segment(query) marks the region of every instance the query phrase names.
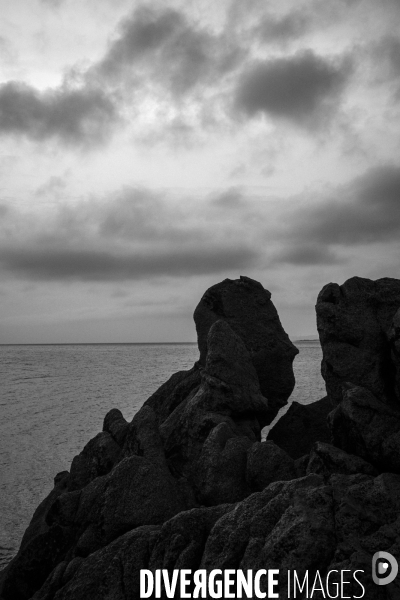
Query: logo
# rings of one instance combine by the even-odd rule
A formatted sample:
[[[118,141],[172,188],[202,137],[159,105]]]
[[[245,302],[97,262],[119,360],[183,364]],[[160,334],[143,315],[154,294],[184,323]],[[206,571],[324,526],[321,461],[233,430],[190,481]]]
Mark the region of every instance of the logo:
[[[372,560],[372,576],[374,583],[381,586],[383,585],[387,585],[394,581],[398,573],[398,562],[389,552],[380,551],[375,553]]]

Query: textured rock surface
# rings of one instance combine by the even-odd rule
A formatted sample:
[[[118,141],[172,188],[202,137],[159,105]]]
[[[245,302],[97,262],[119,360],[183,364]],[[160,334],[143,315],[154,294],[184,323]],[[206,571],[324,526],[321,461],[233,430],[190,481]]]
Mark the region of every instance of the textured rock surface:
[[[287,570],[296,570],[301,576],[307,569],[312,576],[317,569],[323,574],[332,569],[364,570],[357,575],[365,588],[365,597],[369,600],[397,600],[400,593],[399,579],[382,588],[373,584],[370,576],[371,558],[377,547],[384,548],[395,556],[400,552],[400,475],[386,474],[374,477],[365,474],[345,475],[333,475],[326,481],[319,475],[312,474],[302,478],[290,481],[273,483],[261,492],[253,494],[238,504],[195,509],[181,513],[159,527],[140,527],[121,536],[106,547],[81,560],[64,561],[53,571],[40,591],[34,596],[35,600],[86,600],[91,597],[100,600],[131,600],[139,598],[139,569],[214,569],[262,569],[266,567],[280,569],[280,598],[287,598],[286,576]],[[353,581],[344,588],[345,597],[361,596],[361,587]],[[325,597],[317,592],[311,597],[319,599]]]
[[[261,491],[265,488],[272,482],[277,481],[290,480],[296,478],[296,468],[293,459],[283,450],[271,441],[265,441],[260,443],[256,441],[249,449],[247,455],[247,464],[246,477],[249,487],[253,491]]]
[[[400,280],[387,278],[376,281],[355,277],[340,285],[333,283],[326,285],[319,294],[316,307],[318,329],[323,352],[322,373],[325,380],[328,395],[334,405],[338,404],[342,398],[341,386],[345,381],[364,387],[373,393],[376,398],[386,403],[398,403],[399,393],[396,377],[398,361],[394,362],[392,350],[396,343],[389,340],[393,319],[400,306]]]
[[[294,387],[294,377],[292,367],[292,362],[298,351],[290,341],[281,324],[276,310],[271,300],[271,294],[259,283],[247,277],[242,277],[237,280],[226,280],[209,288],[203,296],[194,313],[200,353],[200,363],[204,365],[206,361],[208,332],[214,322],[221,319],[227,322],[236,334],[240,336],[249,352],[258,376],[261,392],[269,401],[269,413],[268,422],[272,421],[278,411],[286,402]]]
[[[208,353],[205,367],[201,371],[201,383],[196,392],[189,395],[171,414],[160,427],[166,457],[173,472],[187,478],[194,487],[200,502],[210,504],[212,496],[208,486],[215,487],[211,482],[222,476],[226,484],[220,487],[217,503],[242,499],[244,491],[238,480],[245,482],[244,474],[239,476],[237,472],[245,457],[248,444],[260,439],[262,427],[265,423],[268,407],[267,400],[260,392],[257,376],[248,352],[242,341],[225,321],[216,321],[211,328],[208,337]],[[229,472],[232,479],[232,490],[228,491]],[[222,489],[226,489],[226,496],[221,496]]]
[[[234,282],[227,280],[207,291],[195,313],[202,359],[190,370],[175,374],[147,401],[129,424],[115,408],[104,419],[103,432],[90,441],[74,460],[70,471],[57,475],[54,490],[38,508],[25,535],[19,553],[3,575],[2,600],[135,600],[139,598],[139,569],[280,569],[280,598],[288,597],[286,572],[296,570],[299,576],[332,570],[364,570],[360,577],[368,600],[399,600],[400,579],[381,587],[371,583],[371,557],[378,549],[400,556],[400,413],[397,407],[398,366],[400,327],[396,304],[397,285],[391,280],[351,280],[341,287],[331,284],[324,289],[317,304],[328,391],[335,404],[326,399],[304,407],[294,405],[272,431],[275,441],[261,442],[260,431],[292,385],[284,374],[293,359],[293,347],[286,342],[267,292],[257,282],[243,278]],[[352,578],[342,595],[361,597],[361,588]],[[271,335],[275,327],[277,343],[258,344],[260,331]],[[269,367],[271,376],[271,394],[264,393]],[[325,423],[328,414],[334,447]],[[318,600],[327,596],[318,591],[311,596]],[[367,386],[361,387],[358,380],[366,375]],[[278,372],[282,378],[281,386],[276,385]],[[260,314],[258,330],[254,314]],[[269,351],[271,360],[264,369]]]
[[[362,473],[375,476],[378,474],[377,470],[369,463],[358,456],[346,452],[336,447],[326,443],[320,442],[316,442],[310,454],[306,469],[306,474],[315,473],[327,478],[334,473],[351,475],[352,474]]]
[[[381,472],[388,471],[400,473],[400,411],[394,409],[375,398],[371,392],[362,387],[349,384],[344,387],[342,403],[331,413],[329,420],[334,444],[349,453],[358,455],[371,463]]]
[[[4,575],[3,596],[5,600],[28,600],[44,583],[43,592],[53,599],[56,589],[67,587],[71,596],[101,597],[108,584],[98,587],[104,571],[108,572],[110,597],[123,598],[136,585],[129,575],[126,582],[122,576],[120,589],[115,582],[122,558],[108,564],[115,552],[126,560],[137,552],[139,562],[148,560],[153,538],[165,522],[177,515],[187,524],[193,519],[187,511],[196,510],[199,504],[209,506],[198,524],[209,532],[210,522],[225,510],[222,506],[243,500],[253,491],[294,471],[290,458],[278,449],[266,456],[265,471],[256,446],[248,467],[249,450],[261,440],[261,430],[271,417],[269,401],[260,389],[260,381],[265,382],[269,368],[276,395],[272,394],[272,402],[285,402],[294,384],[292,361],[296,352],[283,330],[268,294],[257,282],[243,278],[232,283],[233,290],[224,295],[225,308],[230,315],[212,319],[206,330],[202,327],[200,347],[206,337],[207,354],[190,370],[176,373],[146,401],[131,423],[127,423],[118,409],[113,409],[104,417],[103,432],[92,439],[72,462],[71,471],[60,477],[54,490],[38,510],[17,555]],[[191,540],[197,549],[189,552],[201,559],[206,533],[202,537]],[[175,556],[181,541],[168,541],[167,555]],[[78,581],[81,575],[85,581],[81,593]],[[279,456],[286,459],[279,465]]]
[[[293,402],[286,413],[275,425],[270,431],[268,435],[268,439],[274,442],[289,454],[292,458],[297,459],[309,453],[315,442],[319,441],[329,443],[331,440],[331,434],[327,422],[328,415],[332,410],[332,406],[329,399],[326,397],[311,404],[303,405],[297,402]]]

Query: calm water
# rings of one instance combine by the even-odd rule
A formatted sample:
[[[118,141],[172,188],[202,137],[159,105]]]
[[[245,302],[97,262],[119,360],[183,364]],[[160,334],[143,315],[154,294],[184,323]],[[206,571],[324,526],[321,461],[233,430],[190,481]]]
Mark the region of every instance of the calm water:
[[[143,344],[91,344],[87,345],[40,345],[0,346],[0,379],[2,383],[0,394],[0,570],[15,553],[21,538],[37,505],[52,490],[54,474],[69,468],[72,459],[94,435],[101,431],[104,415],[113,407],[118,407],[129,421],[148,397],[176,371],[190,368],[198,358],[197,346],[190,344]],[[308,404],[323,397],[325,390],[320,374],[321,349],[317,342],[297,342],[300,353],[295,360],[296,387],[291,399]]]

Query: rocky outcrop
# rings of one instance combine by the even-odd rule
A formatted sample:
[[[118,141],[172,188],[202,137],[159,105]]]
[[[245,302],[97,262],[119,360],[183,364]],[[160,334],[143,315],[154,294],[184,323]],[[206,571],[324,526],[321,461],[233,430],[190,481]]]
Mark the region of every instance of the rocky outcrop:
[[[336,408],[330,415],[328,421],[332,434],[333,444],[349,453],[357,455],[369,462],[378,470],[400,473],[400,377],[399,373],[400,305],[400,280],[386,278],[375,281],[355,277],[347,281],[341,286],[330,284],[324,287],[319,295],[316,307],[318,328],[323,352],[322,373],[325,380],[328,397]]]
[[[396,323],[392,324],[396,313],[400,306],[400,280],[387,278],[374,281],[357,277],[353,277],[340,286],[334,283],[327,284],[319,294],[316,305],[317,323],[323,353],[322,374],[325,380],[328,395],[334,406],[342,401],[342,384],[348,382],[366,388],[379,400],[387,404],[399,404],[399,389],[397,381],[398,363],[396,344]]]
[[[305,405],[294,401],[286,412],[268,433],[268,439],[274,442],[289,454],[294,459],[298,459],[308,453],[317,441],[330,443],[331,439],[331,434],[327,422],[327,418],[333,407],[329,399],[326,397],[318,401]]]
[[[205,364],[208,350],[207,337],[211,326],[218,320],[224,320],[243,341],[249,353],[258,377],[261,392],[268,400],[269,411],[268,422],[272,421],[281,407],[285,405],[294,387],[295,383],[292,366],[293,360],[298,351],[289,339],[280,322],[278,314],[271,300],[271,294],[259,283],[247,277],[240,277],[239,280],[225,280],[213,286],[206,291],[195,310],[194,314],[200,354],[200,364]]]
[[[34,600],[86,600],[91,597],[99,600],[139,598],[139,570],[144,568],[153,570],[166,568],[171,575],[173,569],[250,569],[279,568],[280,598],[294,597],[293,588],[289,597],[287,583],[287,572],[295,570],[300,578],[309,572],[309,597],[320,599],[328,596],[318,592],[310,593],[318,570],[323,581],[327,571],[346,570],[346,582],[342,597],[364,597],[370,600],[394,600],[399,597],[400,586],[397,580],[383,588],[375,585],[370,577],[372,553],[378,548],[384,548],[397,557],[400,549],[400,475],[386,474],[375,477],[367,474],[333,474],[326,480],[321,475],[311,474],[303,478],[272,483],[262,491],[251,495],[238,504],[227,504],[182,512],[160,526],[143,526],[126,533],[104,548],[83,559],[64,561],[52,572],[43,586],[34,596]],[[337,593],[337,573],[333,573],[330,584],[331,598]],[[366,593],[352,576],[356,570]],[[263,581],[260,589],[268,592]]]
[[[313,473],[318,474],[328,479],[333,474],[340,474],[351,475],[361,473],[374,476],[378,475],[378,471],[369,463],[358,456],[346,452],[330,444],[320,442],[316,442],[308,458],[306,469],[307,474]]]
[[[317,306],[328,398],[304,407],[295,404],[272,431],[274,440],[261,441],[261,429],[286,399],[293,381],[290,365],[295,351],[282,330],[268,293],[258,283],[243,277],[233,282],[228,279],[207,291],[195,312],[201,357],[191,370],[177,373],[151,396],[129,424],[115,408],[104,419],[103,431],[90,441],[72,463],[71,470],[56,477],[54,490],[38,508],[17,555],[3,575],[2,600],[135,600],[139,598],[139,569],[194,569],[280,569],[280,598],[296,597],[292,590],[289,596],[287,573],[295,570],[300,578],[309,573],[309,593],[301,597],[339,597],[336,576],[342,570],[350,574],[359,569],[358,580],[348,577],[341,597],[364,597],[370,600],[397,600],[400,596],[399,579],[382,588],[371,581],[371,557],[378,549],[400,555],[400,420],[397,404],[399,340],[399,320],[395,301],[397,284],[354,279],[341,287],[331,284],[322,290]],[[312,588],[331,570],[330,595]],[[359,379],[368,372],[367,385],[361,387]],[[263,344],[260,336],[263,332],[269,340]]]
[[[127,423],[118,409],[112,409],[104,419],[103,431],[90,441],[72,463],[70,473],[65,473],[34,519],[17,555],[4,575],[3,600],[28,600],[42,585],[51,594],[84,570],[92,568],[92,555],[109,556],[112,548],[137,548],[149,535],[148,548],[155,531],[178,515],[184,515],[202,505],[211,509],[203,515],[206,523],[214,515],[221,515],[220,506],[240,502],[256,490],[260,490],[276,479],[288,479],[295,474],[294,463],[283,451],[270,444],[260,444],[262,428],[269,422],[276,406],[286,401],[294,385],[292,361],[297,351],[283,330],[269,294],[259,283],[246,278],[235,281],[228,280],[217,286],[223,308],[220,318],[216,314],[204,325],[204,297],[195,313],[200,349],[205,344],[207,349],[192,369],[175,374],[146,401],[131,423]]]
[[[375,398],[371,392],[364,388],[350,384],[343,385],[343,400],[329,417],[329,422],[332,432],[333,444],[349,453],[355,454],[367,460],[382,472],[387,471],[400,473],[400,412]]]

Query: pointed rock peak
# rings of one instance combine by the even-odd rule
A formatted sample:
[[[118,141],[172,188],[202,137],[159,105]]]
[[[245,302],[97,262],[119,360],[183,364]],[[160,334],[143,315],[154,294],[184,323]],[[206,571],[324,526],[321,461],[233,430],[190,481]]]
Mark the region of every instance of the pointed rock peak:
[[[200,353],[199,363],[205,366],[209,350],[208,337],[210,329],[215,322],[221,320],[227,323],[244,344],[249,354],[257,375],[261,392],[269,401],[271,422],[280,408],[285,405],[294,387],[295,382],[293,373],[292,362],[298,352],[281,325],[278,314],[271,300],[271,294],[258,282],[242,275],[239,279],[233,280],[227,279],[211,287],[206,291],[195,310],[194,315]]]

